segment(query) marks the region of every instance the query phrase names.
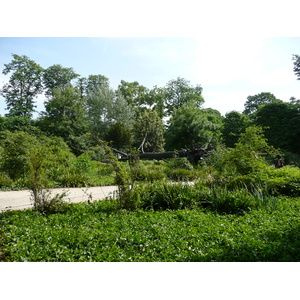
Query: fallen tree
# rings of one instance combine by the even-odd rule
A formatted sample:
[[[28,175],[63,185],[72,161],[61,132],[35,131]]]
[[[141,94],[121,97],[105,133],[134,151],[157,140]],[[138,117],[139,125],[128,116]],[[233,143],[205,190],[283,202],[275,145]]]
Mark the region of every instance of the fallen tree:
[[[188,160],[193,164],[197,165],[199,161],[203,159],[210,154],[213,148],[209,146],[210,147],[198,147],[190,149],[184,149],[176,151],[156,152],[148,152],[129,154],[126,153],[113,148],[110,148],[118,155],[118,159],[121,161],[125,161],[130,159],[137,158],[151,160],[162,160],[175,157],[187,157]]]

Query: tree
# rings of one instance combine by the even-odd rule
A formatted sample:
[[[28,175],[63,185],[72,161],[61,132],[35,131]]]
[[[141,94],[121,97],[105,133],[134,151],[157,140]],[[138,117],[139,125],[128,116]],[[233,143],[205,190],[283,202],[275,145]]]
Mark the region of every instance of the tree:
[[[250,120],[248,115],[242,114],[236,111],[231,111],[225,115],[225,117],[223,121],[223,126],[222,133],[223,141],[227,147],[234,147],[240,137],[242,133],[244,133],[246,129],[250,124]]]
[[[164,137],[163,135],[164,131],[164,127],[161,119],[158,115],[156,111],[148,110],[141,112],[135,122],[133,127],[134,139],[134,147],[139,148],[145,152],[160,152],[164,150]]]
[[[165,133],[167,149],[172,150],[179,150],[183,148],[191,148],[197,146],[204,146],[208,144],[215,145],[219,142],[221,124],[218,122],[216,123],[209,120],[210,116],[207,112],[200,109],[195,101],[191,101],[176,109],[175,109],[172,116],[169,121],[169,125]]]
[[[270,144],[277,148],[299,154],[300,156],[300,125],[299,108],[299,104],[295,103],[296,104],[281,101],[281,102],[267,104],[259,108],[257,112],[256,117],[255,124],[264,127],[264,133]]]
[[[247,115],[253,115],[253,113],[255,113],[260,105],[277,102],[278,100],[273,94],[264,92],[253,96],[249,96],[248,95],[247,100],[244,105],[244,109],[243,113]]]
[[[54,88],[52,96],[45,103],[46,112],[42,112],[42,115],[38,122],[40,128],[49,134],[56,136],[62,137],[75,154],[78,155],[82,153],[87,147],[88,139],[86,135],[88,131],[88,120],[85,108],[85,104],[81,99],[79,90],[70,85],[58,88]]]
[[[43,83],[45,87],[46,91],[45,94],[49,96],[50,95],[52,95],[52,91],[54,88],[63,87],[67,87],[70,83],[71,85],[71,81],[79,76],[79,74],[76,74],[73,70],[73,68],[65,68],[58,64],[54,64],[56,65],[51,66],[44,70],[43,75]]]
[[[155,110],[160,118],[163,118],[165,115],[165,107],[164,102],[165,94],[165,90],[164,88],[160,88],[156,86],[154,86],[148,93],[148,100],[147,102],[151,108],[151,109]]]
[[[79,89],[81,93],[81,97],[83,97],[93,93],[98,89],[96,88],[105,87],[109,88],[109,79],[103,75],[97,74],[99,75],[89,75],[88,78],[84,77],[79,78],[76,85],[78,89]]]
[[[109,117],[110,119],[109,113],[111,110],[115,96],[114,92],[111,88],[104,86],[98,86],[93,93],[88,94],[87,99],[87,111],[91,128],[91,132],[96,136],[103,138],[109,126]]]
[[[294,64],[294,68],[293,69],[295,74],[297,78],[297,80],[300,80],[300,56],[298,55],[293,55]]]
[[[118,85],[118,89],[122,94],[125,99],[128,103],[129,104],[135,106],[139,106],[144,103],[145,103],[144,99],[145,99],[148,89],[145,87],[141,85],[136,81],[132,82],[127,82],[123,80],[121,80],[121,82],[119,86]]]
[[[245,175],[253,172],[257,172],[268,164],[263,156],[257,155],[260,153],[267,153],[273,156],[275,152],[274,148],[268,144],[268,142],[263,133],[263,129],[258,126],[249,126],[241,135],[236,143],[234,148],[225,148],[219,147],[211,157],[211,161],[214,167],[228,177],[240,175]]]
[[[189,81],[183,78],[178,77],[176,80],[170,80],[167,84],[165,88],[165,106],[167,110],[168,115],[171,115],[174,110],[180,107],[184,104],[190,102],[192,99],[196,103],[199,108],[204,102],[202,95],[202,88],[200,85],[196,85],[196,87],[191,86]]]
[[[93,93],[88,94],[87,99],[87,109],[90,122],[91,126],[91,132],[95,135],[103,139],[108,129],[113,123],[118,122],[122,123],[129,131],[132,125],[133,111],[133,107],[128,104],[121,93],[118,90],[116,93],[109,87],[105,85],[101,86],[98,86]]]
[[[130,131],[125,127],[123,123],[119,122],[116,122],[110,126],[105,136],[105,140],[109,142],[111,146],[119,150],[129,150],[131,146],[132,140],[132,136]]]
[[[5,67],[2,73],[5,75],[12,73],[8,83],[3,86],[1,93],[6,100],[7,108],[10,112],[6,116],[26,117],[31,118],[35,107],[34,102],[34,98],[41,94],[43,90],[42,81],[42,76],[43,68],[36,63],[25,55],[21,56],[13,54],[13,60],[8,64],[4,64]]]

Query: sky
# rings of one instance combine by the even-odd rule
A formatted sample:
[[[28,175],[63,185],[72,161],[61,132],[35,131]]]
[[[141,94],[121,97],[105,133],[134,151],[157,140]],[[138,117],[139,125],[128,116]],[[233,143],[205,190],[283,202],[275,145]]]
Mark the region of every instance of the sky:
[[[192,86],[201,85],[203,89],[204,107],[209,107],[219,111],[224,115],[231,110],[243,111],[245,102],[248,96],[258,94],[262,92],[270,92],[283,101],[289,101],[290,97],[300,98],[300,82],[294,74],[292,54],[300,54],[300,37],[231,37],[217,36],[209,37],[202,37],[39,37],[0,37],[0,87],[9,80],[9,75],[2,75],[3,65],[12,61],[12,53],[27,56],[44,68],[57,64],[67,67],[72,67],[76,73],[84,77],[99,74],[108,77],[112,88],[116,90],[122,79],[129,82],[136,81],[150,89],[155,86],[164,87],[168,81],[181,77],[189,81]],[[37,111],[45,110],[43,104],[45,97],[41,96],[37,99]],[[4,98],[0,97],[0,114],[3,115],[7,112]]]

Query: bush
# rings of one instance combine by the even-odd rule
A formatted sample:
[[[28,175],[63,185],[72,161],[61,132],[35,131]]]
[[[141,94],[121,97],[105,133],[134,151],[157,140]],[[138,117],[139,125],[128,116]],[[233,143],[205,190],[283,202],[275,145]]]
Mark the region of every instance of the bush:
[[[182,184],[171,184],[158,182],[154,182],[151,184],[141,184],[134,187],[131,197],[136,201],[140,203],[141,208],[146,209],[162,210],[171,209],[179,209],[190,208],[196,205],[197,200],[195,196],[194,190],[190,186]]]
[[[188,160],[186,157],[175,157],[173,158],[168,160],[168,165],[167,163],[168,168],[172,170],[175,169],[180,169],[193,170],[193,166]]]
[[[179,168],[175,169],[170,169],[166,170],[167,177],[172,180],[177,181],[190,181],[196,179],[196,173],[192,170],[190,170],[182,168]]]
[[[278,203],[276,198],[270,194],[268,187],[263,188],[260,186],[256,186],[252,185],[251,189],[246,187],[233,190],[229,190],[229,189],[225,187],[215,186],[211,188],[208,200],[210,204],[210,208],[215,211],[222,214],[233,214],[242,215],[254,209],[266,208],[271,210],[276,208]]]
[[[56,194],[53,198],[51,195],[51,191],[47,190],[43,190],[41,189],[36,193],[32,193],[32,197],[35,205],[34,206],[37,211],[47,214],[62,213],[66,212],[70,207],[70,203],[65,202],[63,199],[67,194],[67,192],[64,192],[60,194]]]
[[[84,154],[80,155],[80,156],[69,161],[69,164],[63,171],[60,178],[60,185],[64,186],[65,187],[80,187],[87,186],[90,181],[92,175],[93,165],[91,160],[89,156]]]

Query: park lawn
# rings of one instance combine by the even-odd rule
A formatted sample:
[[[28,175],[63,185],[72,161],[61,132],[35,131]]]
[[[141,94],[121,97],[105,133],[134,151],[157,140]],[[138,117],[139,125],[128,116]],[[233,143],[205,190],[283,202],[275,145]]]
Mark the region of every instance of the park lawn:
[[[121,261],[128,262],[189,262],[206,261],[224,262],[289,261],[294,262],[300,260],[300,198],[292,198],[282,197],[276,210],[264,209],[254,210],[241,216],[227,214],[221,215],[208,210],[199,209],[168,211],[155,211],[139,210],[135,211],[117,210],[114,203],[110,200],[104,201],[97,201],[91,204],[84,203],[72,204],[70,209],[63,213],[49,214],[43,214],[30,209],[23,211],[8,211],[0,214],[1,246],[4,256],[4,261],[61,262],[117,262]]]

